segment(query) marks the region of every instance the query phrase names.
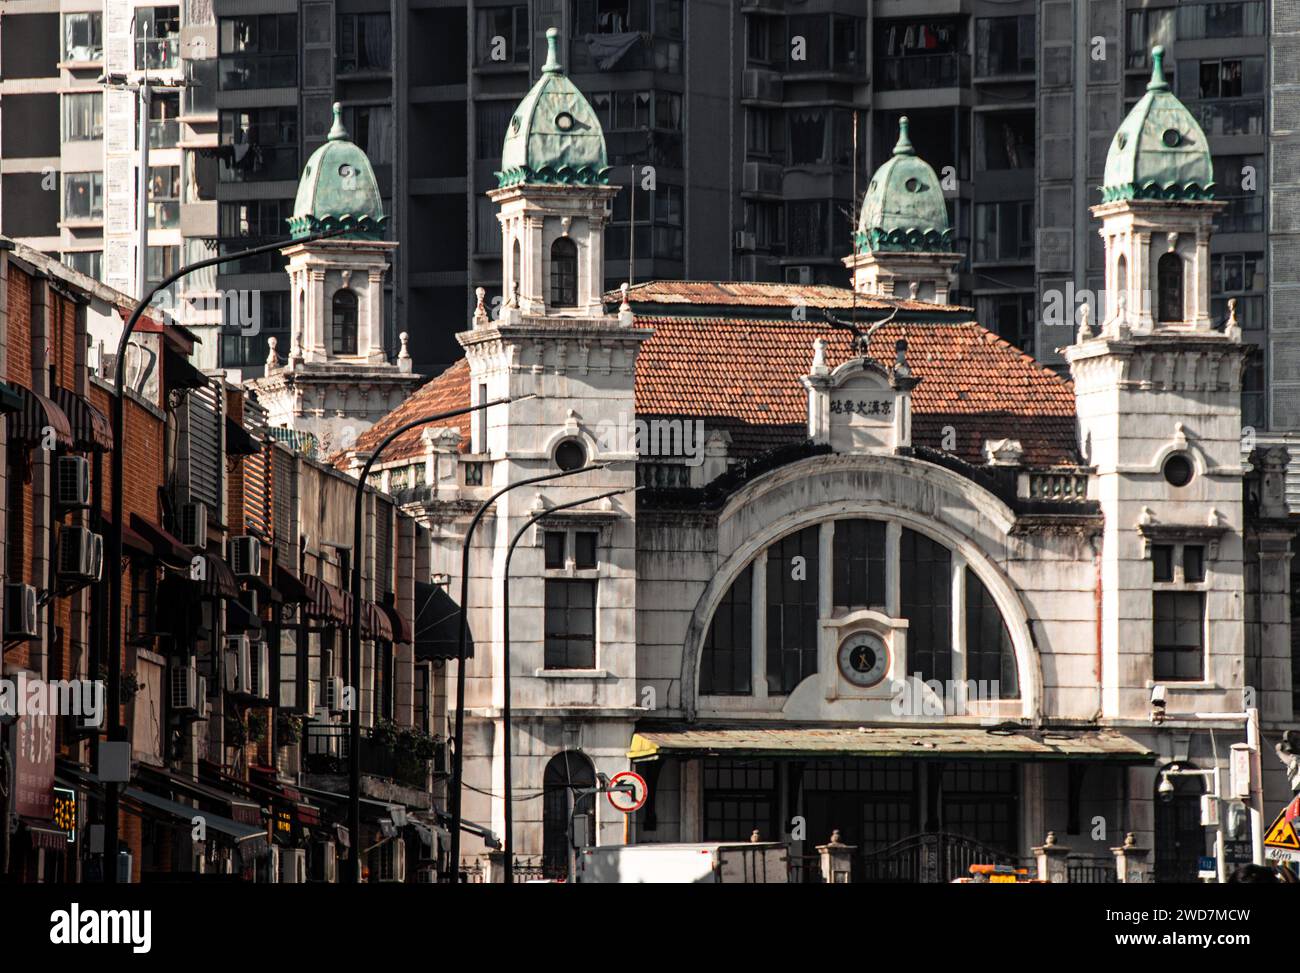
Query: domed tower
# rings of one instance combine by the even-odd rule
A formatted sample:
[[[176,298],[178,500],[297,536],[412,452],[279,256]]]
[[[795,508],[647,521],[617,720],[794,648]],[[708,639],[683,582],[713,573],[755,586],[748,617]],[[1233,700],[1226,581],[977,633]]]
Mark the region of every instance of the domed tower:
[[[512,400],[488,410],[471,426],[472,456],[485,466],[483,482],[495,490],[530,477],[593,466],[575,475],[509,491],[495,500],[492,519],[477,532],[471,604],[490,606],[481,620],[471,620],[476,654],[468,663],[465,777],[483,795],[504,793],[503,764],[513,755],[513,780],[518,792],[543,789],[547,764],[561,750],[580,750],[602,774],[623,770],[637,705],[635,533],[636,439],[635,373],[640,346],[653,332],[636,325],[629,305],[607,314],[604,301],[604,235],[611,202],[619,189],[609,185],[606,149],[600,122],[588,101],[564,74],[558,55],[559,31],[547,30],[549,52],[540,78],[518,105],[505,138],[497,187],[487,194],[498,205],[503,243],[503,306],[490,312],[483,290],[470,329],[457,334],[469,360],[471,401]],[[504,703],[503,562],[500,554],[533,515],[553,509],[516,549],[510,571],[511,697],[516,708],[510,741],[496,715]],[[541,824],[516,804],[517,852],[538,855],[544,850]],[[504,802],[470,793],[464,815],[481,814],[503,827]],[[622,816],[598,810],[596,833],[601,844],[619,840]],[[621,495],[580,503],[617,490]]]
[[[931,166],[916,155],[908,134],[908,117],[900,118],[898,139],[891,156],[872,176],[862,207],[854,243],[854,254],[843,261],[852,272],[852,287],[861,293],[905,298],[911,296],[914,284],[917,299],[939,303],[947,303],[952,270],[962,257],[954,249],[948,213],[939,178]]]
[[[1163,74],[1163,47],[1152,50],[1153,72],[1145,94],[1124,120],[1113,138],[1105,166],[1102,203],[1091,210],[1101,221],[1106,253],[1106,315],[1102,325],[1108,333],[1149,333],[1156,329],[1175,328],[1210,331],[1209,242],[1214,217],[1226,204],[1214,201],[1213,166],[1207,138],[1193,115],[1172,92]]]
[[[1211,322],[1209,309],[1208,252],[1214,217],[1225,205],[1213,200],[1211,153],[1203,131],[1163,78],[1163,50],[1156,46],[1148,90],[1115,132],[1106,163],[1102,203],[1092,208],[1105,243],[1107,309],[1099,331],[1084,317],[1073,345],[1063,349],[1074,384],[1081,454],[1095,471],[1096,495],[1103,515],[1101,661],[1102,716],[1142,719],[1148,707],[1150,683],[1168,684],[1170,710],[1226,710],[1240,705],[1244,665],[1241,375],[1248,352],[1234,322]]]
[[[341,106],[335,103],[333,124],[326,139],[304,166],[289,227],[292,238],[305,241],[313,234],[346,229],[345,234],[286,247],[291,301],[290,347],[271,346],[264,377],[251,382],[269,413],[270,425],[313,433],[322,452],[349,449],[357,434],[396,407],[421,381],[412,371],[404,333],[400,334],[401,350],[395,363],[389,361],[385,341],[384,279],[388,269],[388,255],[398,244],[384,240],[387,221],[374,171],[364,151],[351,141],[341,119]]]
[[[558,30],[548,30],[549,53],[540,78],[513,113],[503,146],[497,189],[488,194],[498,204],[503,236],[503,289],[507,306],[527,314],[601,315],[604,286],[604,235],[608,206],[619,189],[608,185],[609,169],[602,127],[589,102],[564,74],[558,55]]]

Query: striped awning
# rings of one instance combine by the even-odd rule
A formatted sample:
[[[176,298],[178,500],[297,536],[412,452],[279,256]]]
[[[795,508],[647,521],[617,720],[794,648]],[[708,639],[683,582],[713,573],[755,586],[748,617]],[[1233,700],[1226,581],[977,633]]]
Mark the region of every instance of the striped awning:
[[[411,624],[398,610],[394,605],[380,604],[380,609],[388,618],[393,633],[392,642],[409,645],[414,643],[413,629]]]
[[[199,579],[202,591],[205,596],[235,600],[239,598],[240,591],[237,579],[224,559],[210,552],[204,551],[199,553],[204,560],[205,569],[203,578]]]
[[[108,452],[113,449],[113,436],[111,426],[108,418],[84,398],[71,390],[56,385],[53,398],[69,419],[74,447],[79,450]]]
[[[308,617],[328,620],[339,623],[346,623],[348,617],[345,610],[345,599],[342,590],[312,575],[303,575],[302,581],[310,598],[307,604],[306,613]]]
[[[373,601],[363,601],[362,632],[363,638],[376,639],[389,642],[394,642],[394,631],[389,617],[382,606]]]
[[[7,414],[8,444],[38,445],[46,440],[46,429],[53,430],[56,444],[67,448],[74,448],[70,419],[55,401],[25,387],[11,382],[8,386],[22,398],[22,404],[19,410]]]

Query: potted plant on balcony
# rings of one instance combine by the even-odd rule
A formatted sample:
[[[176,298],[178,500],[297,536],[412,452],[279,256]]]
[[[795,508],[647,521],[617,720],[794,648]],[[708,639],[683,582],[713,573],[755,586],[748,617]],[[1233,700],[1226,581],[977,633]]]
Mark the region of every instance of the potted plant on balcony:
[[[429,762],[435,755],[437,742],[434,737],[414,727],[402,726],[390,720],[381,720],[377,723],[373,737],[375,743],[393,757],[394,768],[393,775],[398,782],[422,789],[426,784]]]

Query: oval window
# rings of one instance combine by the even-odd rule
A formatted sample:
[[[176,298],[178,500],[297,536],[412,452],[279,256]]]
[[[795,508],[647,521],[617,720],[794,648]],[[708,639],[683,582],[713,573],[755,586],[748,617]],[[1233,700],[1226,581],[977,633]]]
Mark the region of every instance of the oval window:
[[[919,180],[913,177],[906,180],[905,185],[906,189],[911,192],[916,193],[921,191],[922,186]]]
[[[1183,487],[1190,483],[1194,475],[1194,467],[1190,458],[1185,453],[1175,453],[1166,459],[1163,468],[1163,476],[1169,484],[1175,487]]]
[[[1123,150],[1127,144],[1127,136],[1123,133],[1119,133],[1117,136],[1117,144],[1119,149]]]
[[[563,471],[568,472],[578,469],[585,465],[587,461],[586,449],[581,442],[575,439],[566,439],[557,446],[554,456],[556,465]]]
[[[353,166],[347,163],[343,163],[338,168],[338,175],[346,179],[350,177],[354,174],[354,170]]]
[[[1175,147],[1181,144],[1183,140],[1182,134],[1173,128],[1165,130],[1162,136],[1162,140],[1167,147]]]
[[[556,123],[561,132],[569,132],[574,126],[574,119],[572,115],[567,112],[561,112],[556,117]]]
[[[521,120],[520,116],[516,114],[512,118],[510,125],[510,127],[512,134],[518,132],[521,126]]]

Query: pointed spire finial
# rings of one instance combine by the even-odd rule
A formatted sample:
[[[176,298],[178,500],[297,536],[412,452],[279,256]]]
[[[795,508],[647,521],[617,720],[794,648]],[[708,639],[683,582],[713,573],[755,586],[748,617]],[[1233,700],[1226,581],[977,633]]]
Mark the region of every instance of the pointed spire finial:
[[[342,108],[341,103],[335,102],[332,107],[333,115],[333,122],[327,136],[328,140],[349,140],[350,136],[343,124],[342,119]]]
[[[1147,87],[1147,91],[1169,90],[1169,86],[1165,79],[1163,62],[1165,53],[1163,45],[1156,45],[1151,50],[1153,68],[1151,79]]]
[[[563,70],[559,55],[559,28],[549,27],[546,33],[548,49],[547,59],[542,69],[543,73],[550,74],[562,74]]]
[[[909,120],[907,116],[902,116],[899,120],[899,136],[896,144],[893,150],[893,155],[915,155],[915,151],[909,137]]]

